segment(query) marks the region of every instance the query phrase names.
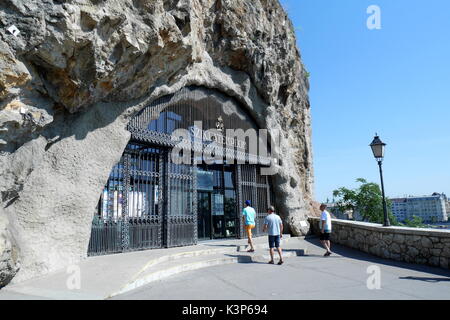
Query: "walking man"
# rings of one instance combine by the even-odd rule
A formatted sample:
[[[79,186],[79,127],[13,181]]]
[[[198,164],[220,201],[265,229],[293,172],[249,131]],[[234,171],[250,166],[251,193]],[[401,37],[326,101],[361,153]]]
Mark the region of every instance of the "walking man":
[[[283,224],[281,219],[276,213],[275,215],[275,210],[273,206],[268,207],[268,214],[265,219],[264,223],[263,232],[266,232],[268,229],[268,236],[270,252],[271,259],[268,264],[274,264],[274,248],[277,248],[280,260],[279,259],[278,266],[284,263],[282,256],[282,250],[280,246],[280,239],[282,238],[283,228]]]
[[[320,209],[322,213],[321,214],[321,218],[320,225],[321,233],[320,240],[322,244],[327,251],[324,255],[326,257],[330,256],[332,254],[331,249],[330,236],[332,229],[331,221],[331,217],[330,213],[326,210],[327,206],[325,204],[321,204]]]
[[[256,214],[255,210],[251,206],[251,201],[246,199],[245,204],[243,211],[243,217],[244,229],[246,230],[248,238],[248,244],[250,245],[250,249],[246,252],[255,252],[252,239],[252,231],[255,227],[255,222]]]

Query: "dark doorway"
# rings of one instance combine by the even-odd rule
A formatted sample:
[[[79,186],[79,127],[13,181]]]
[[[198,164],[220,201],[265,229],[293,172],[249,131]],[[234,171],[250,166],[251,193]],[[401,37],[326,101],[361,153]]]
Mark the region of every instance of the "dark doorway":
[[[211,233],[211,193],[207,192],[198,192],[197,199],[198,197],[197,211],[198,209],[198,236],[199,240],[211,239],[212,234]]]
[[[197,175],[198,183],[198,202],[197,206],[198,210],[198,233],[199,239],[210,239],[233,238],[238,237],[238,220],[236,193],[235,166],[223,164],[216,164],[214,165],[205,165],[199,166]]]

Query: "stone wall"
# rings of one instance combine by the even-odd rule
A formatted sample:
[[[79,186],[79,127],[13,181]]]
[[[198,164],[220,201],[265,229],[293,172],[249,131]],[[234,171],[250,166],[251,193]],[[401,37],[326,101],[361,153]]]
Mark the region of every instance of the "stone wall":
[[[371,254],[384,258],[411,263],[423,264],[448,269],[450,256],[450,231],[427,229],[396,227],[384,227],[378,224],[332,219],[332,231],[331,242],[336,243]],[[320,218],[309,218],[312,234],[320,234],[319,224]]]

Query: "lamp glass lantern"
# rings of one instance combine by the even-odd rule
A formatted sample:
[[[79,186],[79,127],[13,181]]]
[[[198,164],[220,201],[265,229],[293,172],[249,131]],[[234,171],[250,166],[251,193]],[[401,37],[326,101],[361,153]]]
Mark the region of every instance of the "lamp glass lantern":
[[[383,210],[384,220],[384,224],[385,228],[390,226],[390,222],[388,216],[385,195],[383,177],[382,167],[382,163],[384,156],[385,148],[386,144],[382,142],[378,135],[376,134],[370,146],[372,150],[374,156],[378,163],[380,174],[381,186],[382,196]]]
[[[372,150],[373,154],[377,161],[382,161],[384,157],[385,148],[386,144],[382,142],[378,135],[376,135],[370,146]]]

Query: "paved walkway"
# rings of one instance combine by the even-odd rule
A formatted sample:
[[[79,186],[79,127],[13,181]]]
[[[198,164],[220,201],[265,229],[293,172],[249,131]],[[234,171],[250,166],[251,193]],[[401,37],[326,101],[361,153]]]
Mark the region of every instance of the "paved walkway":
[[[236,299],[240,300],[267,299],[396,299],[404,300],[417,299],[450,299],[450,271],[441,269],[385,260],[339,246],[332,247],[335,254],[327,258],[322,257],[323,251],[316,237],[304,241],[307,251],[307,255],[287,259],[285,264],[281,266],[258,263],[249,263],[218,266],[191,272],[184,273],[165,280],[156,282],[125,294],[114,297],[112,299],[202,299],[208,300],[221,299]],[[378,266],[380,271],[381,289],[369,290],[367,286],[367,278],[373,274],[367,274],[369,266]]]
[[[53,273],[44,277],[5,287],[0,290],[0,299],[207,299],[381,299],[450,299],[450,271],[441,269],[383,260],[363,253],[337,246],[333,247],[335,254],[328,258],[323,257],[324,250],[320,247],[316,238],[306,239],[285,237],[283,244],[286,254],[285,265],[268,265],[267,237],[255,238],[257,252],[252,254],[245,252],[246,240],[231,240],[203,242],[196,246],[177,248],[152,250],[88,258],[78,265],[80,273],[80,288],[69,288],[70,278],[73,273],[65,270]],[[381,290],[369,290],[367,286],[368,273],[367,268],[374,265],[380,268]]]
[[[267,259],[258,255],[250,255],[245,250],[247,240],[226,240],[206,241],[193,246],[132,252],[120,254],[91,257],[70,268],[49,274],[43,277],[15,284],[11,284],[0,290],[0,299],[105,299],[155,281],[168,278],[178,273],[219,265],[257,261],[257,259]],[[267,237],[255,238],[255,246],[259,252],[267,252]],[[298,247],[298,242],[289,253],[292,256],[304,253]],[[286,246],[290,242],[301,241],[295,238],[285,237],[284,243]]]

